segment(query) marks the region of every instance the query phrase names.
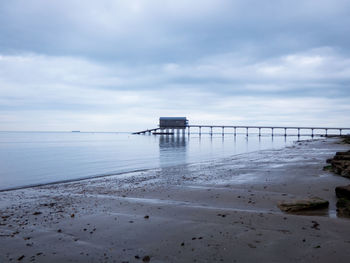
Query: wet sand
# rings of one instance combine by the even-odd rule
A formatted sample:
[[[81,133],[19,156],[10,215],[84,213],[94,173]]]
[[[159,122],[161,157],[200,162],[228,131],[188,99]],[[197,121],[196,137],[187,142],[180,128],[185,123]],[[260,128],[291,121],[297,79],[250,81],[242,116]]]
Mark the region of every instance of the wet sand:
[[[74,182],[0,192],[0,262],[338,262],[350,262],[350,219],[337,217],[334,187],[349,184],[350,180],[322,170],[327,158],[331,158],[336,151],[349,150],[349,145],[337,143],[336,139],[302,142],[280,150],[267,150],[204,163],[185,165]],[[277,201],[299,199],[314,196],[324,198],[330,202],[330,208],[312,214],[292,215],[281,212],[277,206]]]

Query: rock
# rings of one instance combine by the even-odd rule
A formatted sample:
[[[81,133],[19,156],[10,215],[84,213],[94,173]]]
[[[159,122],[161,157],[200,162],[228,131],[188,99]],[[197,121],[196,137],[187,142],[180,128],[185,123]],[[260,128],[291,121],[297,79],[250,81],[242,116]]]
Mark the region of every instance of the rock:
[[[346,198],[338,198],[337,204],[336,204],[338,208],[340,208],[349,207],[350,209],[350,200]]]
[[[350,151],[346,151],[348,152],[337,152],[334,158],[326,160],[328,161],[326,162],[331,164],[331,166],[330,170],[339,175],[345,177],[350,178]]]
[[[350,185],[346,185],[348,186],[339,186],[335,188],[336,196],[339,198],[345,198],[350,199]]]
[[[144,262],[150,262],[150,257],[148,256],[144,256],[142,260]]]
[[[338,199],[338,201],[336,205],[337,207],[337,215],[340,217],[350,217],[350,185],[346,185],[348,186],[339,186],[335,188],[336,195]]]
[[[251,248],[256,248],[256,246],[250,243],[248,243],[248,246]]]
[[[347,152],[336,152],[336,156],[346,156],[350,155],[350,151],[345,151]]]
[[[346,155],[338,155],[334,156],[333,160],[345,160],[349,161],[350,159],[350,154]]]
[[[350,217],[350,200],[346,198],[339,198],[337,204],[336,203],[337,209],[337,216],[340,217]]]
[[[344,135],[346,136],[342,136],[343,140],[343,143],[348,144],[350,144],[350,135]]]
[[[324,166],[323,169],[325,171],[332,171],[333,169],[331,165],[326,165],[328,166]]]
[[[346,169],[350,164],[350,162],[346,160],[337,160],[333,159],[331,163],[333,168],[337,168]]]
[[[319,223],[315,221],[312,221],[313,225],[310,227],[317,230],[320,230],[319,225]]]
[[[347,178],[350,178],[350,167],[345,168],[347,169],[342,170],[340,175]]]
[[[302,200],[298,200],[287,202],[281,202],[277,205],[281,210],[285,212],[290,213],[306,210],[310,210],[326,208],[329,206],[329,202],[326,200],[316,197],[312,198]]]

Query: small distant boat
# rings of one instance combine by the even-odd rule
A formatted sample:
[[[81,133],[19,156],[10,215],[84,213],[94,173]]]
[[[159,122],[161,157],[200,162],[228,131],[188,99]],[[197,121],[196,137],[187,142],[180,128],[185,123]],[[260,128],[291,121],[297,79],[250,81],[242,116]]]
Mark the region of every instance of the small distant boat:
[[[74,130],[76,131],[70,131],[74,133],[79,133],[81,131],[77,130]]]

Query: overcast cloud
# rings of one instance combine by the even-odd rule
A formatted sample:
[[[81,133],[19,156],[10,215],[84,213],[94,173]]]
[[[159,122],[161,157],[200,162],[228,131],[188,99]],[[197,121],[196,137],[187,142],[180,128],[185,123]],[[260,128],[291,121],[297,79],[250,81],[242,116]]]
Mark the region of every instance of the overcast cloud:
[[[131,131],[156,126],[159,116],[187,116],[192,124],[206,124],[332,126],[350,127],[350,1],[340,0],[298,0],[294,1],[226,0],[177,1],[157,0],[122,0],[79,1],[14,0],[0,2],[0,130],[36,130]]]

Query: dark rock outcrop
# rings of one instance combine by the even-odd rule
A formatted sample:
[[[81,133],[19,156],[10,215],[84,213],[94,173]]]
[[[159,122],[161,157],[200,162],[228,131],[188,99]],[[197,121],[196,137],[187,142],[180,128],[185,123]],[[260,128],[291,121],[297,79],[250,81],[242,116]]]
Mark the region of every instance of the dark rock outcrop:
[[[344,135],[343,137],[342,135],[343,141],[343,143],[348,144],[350,144],[350,135]]]
[[[331,166],[330,170],[339,175],[345,177],[350,178],[350,151],[345,151],[347,152],[337,152],[335,156],[331,159],[328,159],[327,161]]]

